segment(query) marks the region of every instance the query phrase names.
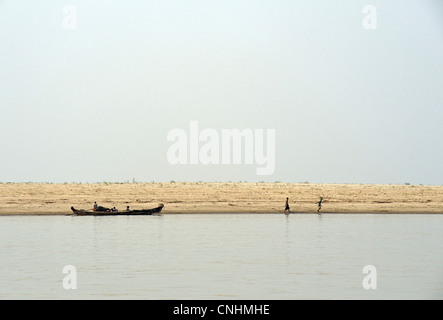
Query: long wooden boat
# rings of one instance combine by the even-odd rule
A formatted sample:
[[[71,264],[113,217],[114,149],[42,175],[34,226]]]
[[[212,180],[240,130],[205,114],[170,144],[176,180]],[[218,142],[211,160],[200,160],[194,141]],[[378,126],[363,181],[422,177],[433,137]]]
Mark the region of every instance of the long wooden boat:
[[[159,204],[159,206],[155,208],[149,209],[134,210],[126,211],[111,212],[103,211],[81,210],[76,209],[72,206],[71,209],[75,215],[82,216],[108,216],[129,215],[150,215],[157,214],[161,212],[164,206],[163,204]]]

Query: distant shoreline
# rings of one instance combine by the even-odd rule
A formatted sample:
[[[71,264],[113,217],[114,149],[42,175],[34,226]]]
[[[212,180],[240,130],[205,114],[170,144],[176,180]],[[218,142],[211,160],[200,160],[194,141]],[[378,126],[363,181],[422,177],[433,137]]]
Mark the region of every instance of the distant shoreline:
[[[279,212],[161,212],[160,214],[150,215],[141,215],[146,217],[152,216],[167,215],[171,216],[184,215],[286,215],[290,216],[295,215],[316,215],[320,216],[325,215],[443,215],[443,212],[326,212],[326,211],[319,214],[311,212],[292,212],[289,214],[284,214],[283,212],[277,213]],[[0,217],[31,216],[39,217],[47,216],[45,217],[54,216],[78,216],[73,214],[65,212],[66,213],[42,212],[38,213],[26,212],[22,212],[20,213],[0,213]],[[103,218],[103,215],[99,216]]]
[[[293,214],[317,214],[317,203],[320,197],[324,197],[321,213],[328,214],[443,214],[443,186],[385,185],[351,184],[272,183],[251,183],[241,182],[237,183],[171,182],[167,183],[92,183],[88,184],[72,183],[55,184],[49,183],[0,183],[0,215],[62,215],[71,214],[70,206],[80,209],[90,209],[95,200],[100,205],[107,207],[115,207],[121,211],[128,206],[132,209],[146,209],[156,207],[159,202],[165,204],[162,214],[283,214],[287,196]]]

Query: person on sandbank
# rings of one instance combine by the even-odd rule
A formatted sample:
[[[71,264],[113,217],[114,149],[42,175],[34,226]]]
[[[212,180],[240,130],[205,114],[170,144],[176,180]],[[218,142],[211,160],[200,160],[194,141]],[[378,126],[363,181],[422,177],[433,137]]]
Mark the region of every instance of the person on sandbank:
[[[284,212],[286,213],[287,210],[287,213],[291,213],[290,210],[289,202],[289,198],[287,196],[286,201],[285,208]]]
[[[317,213],[320,213],[321,208],[322,210],[322,205],[323,197],[320,197],[320,201],[318,203],[318,208]]]

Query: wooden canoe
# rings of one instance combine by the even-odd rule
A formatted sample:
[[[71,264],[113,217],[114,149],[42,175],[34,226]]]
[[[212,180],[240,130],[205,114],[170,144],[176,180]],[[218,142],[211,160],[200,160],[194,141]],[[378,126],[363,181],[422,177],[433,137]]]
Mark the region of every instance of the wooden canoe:
[[[132,215],[150,215],[157,214],[161,212],[164,206],[163,204],[159,204],[159,206],[155,208],[149,209],[133,210],[127,211],[109,212],[103,211],[81,210],[76,209],[73,207],[71,207],[72,212],[76,215],[81,216],[114,216],[123,215],[121,216],[127,215],[125,216]]]

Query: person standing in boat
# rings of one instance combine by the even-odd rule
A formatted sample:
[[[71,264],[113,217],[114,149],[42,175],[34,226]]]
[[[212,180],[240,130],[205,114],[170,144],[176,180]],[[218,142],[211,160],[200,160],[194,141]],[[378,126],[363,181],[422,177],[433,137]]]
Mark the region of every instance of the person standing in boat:
[[[93,210],[93,211],[97,211],[98,207],[97,203],[95,202],[94,201]]]
[[[285,208],[284,212],[286,213],[287,210],[287,213],[291,213],[290,210],[289,202],[289,198],[287,196],[286,201]]]

